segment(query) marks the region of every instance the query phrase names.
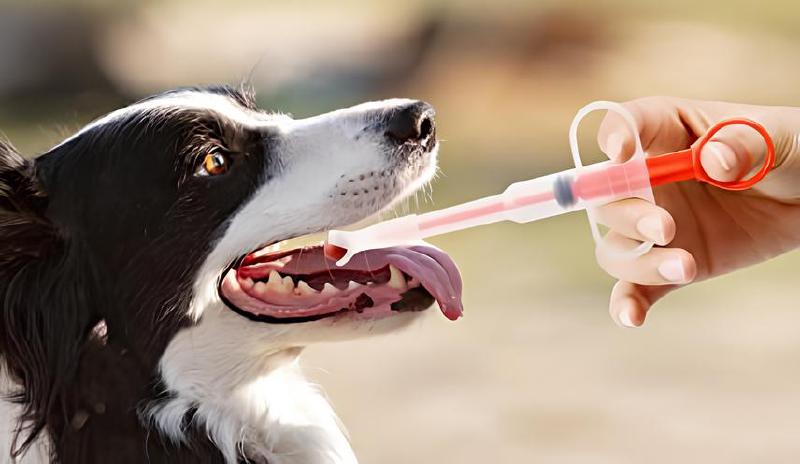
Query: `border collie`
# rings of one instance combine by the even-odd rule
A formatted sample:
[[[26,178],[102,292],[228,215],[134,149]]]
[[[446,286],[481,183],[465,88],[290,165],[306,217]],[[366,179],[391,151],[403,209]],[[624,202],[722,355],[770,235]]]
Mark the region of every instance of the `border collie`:
[[[441,251],[421,244],[362,253],[344,267],[335,267],[318,246],[290,249],[276,245],[284,240],[354,223],[378,212],[424,185],[435,172],[438,147],[432,107],[424,102],[399,99],[368,103],[302,120],[258,110],[251,92],[222,87],[177,90],[146,99],[100,118],[33,161],[24,160],[7,142],[0,143],[0,389],[0,461],[22,463],[353,463],[357,461],[333,411],[319,391],[303,379],[296,359],[306,344],[387,332],[406,326],[435,301],[451,320],[461,314],[461,280],[454,263]]]

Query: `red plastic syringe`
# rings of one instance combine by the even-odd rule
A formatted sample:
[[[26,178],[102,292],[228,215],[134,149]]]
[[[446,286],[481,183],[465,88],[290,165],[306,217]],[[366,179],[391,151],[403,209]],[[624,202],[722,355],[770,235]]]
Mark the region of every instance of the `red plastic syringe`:
[[[669,183],[690,180],[705,182],[727,190],[745,190],[760,181],[774,165],[775,159],[774,145],[766,130],[759,124],[746,119],[729,119],[714,126],[689,149],[648,158],[636,157],[624,163],[618,164],[609,161],[512,184],[503,193],[433,212],[409,215],[383,222],[355,231],[330,231],[324,252],[341,265],[361,251],[398,245],[458,230],[507,220],[519,223],[524,223],[633,197],[652,197],[652,187]],[[702,168],[699,155],[703,147],[720,129],[730,125],[746,125],[758,132],[765,140],[767,150],[763,165],[751,178],[733,182],[721,182],[711,179]]]

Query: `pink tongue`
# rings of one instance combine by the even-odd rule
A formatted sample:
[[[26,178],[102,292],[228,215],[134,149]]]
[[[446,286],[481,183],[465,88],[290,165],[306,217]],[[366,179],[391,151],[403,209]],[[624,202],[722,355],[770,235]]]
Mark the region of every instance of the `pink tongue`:
[[[423,287],[436,299],[445,317],[451,320],[456,320],[463,315],[462,290],[462,282],[460,274],[456,265],[448,255],[432,247],[417,246],[409,248],[393,248],[369,251],[363,254],[370,254],[385,251],[388,263],[392,264],[405,273],[418,279]]]
[[[435,248],[426,246],[412,246],[410,247],[396,247],[365,251],[354,256],[345,266],[337,267],[335,261],[326,257],[321,247],[295,251],[288,253],[291,257],[282,268],[282,272],[292,274],[306,274],[331,269],[366,271],[380,269],[390,264],[396,267],[408,275],[417,279],[420,283],[437,301],[444,315],[451,320],[457,320],[463,314],[462,295],[462,280],[456,264],[447,254]]]

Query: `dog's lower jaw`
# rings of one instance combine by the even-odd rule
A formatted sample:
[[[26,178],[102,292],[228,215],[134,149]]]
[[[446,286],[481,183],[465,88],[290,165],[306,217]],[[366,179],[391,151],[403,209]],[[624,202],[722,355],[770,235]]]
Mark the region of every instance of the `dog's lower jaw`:
[[[189,426],[207,435],[223,455],[228,464],[236,464],[243,456],[251,462],[266,462],[273,464],[323,463],[328,464],[356,464],[357,460],[337,417],[317,387],[304,379],[298,363],[300,348],[271,348],[247,339],[252,333],[240,332],[238,323],[254,326],[251,330],[283,330],[249,321],[225,308],[218,307],[206,312],[199,324],[178,334],[167,349],[160,363],[161,376],[168,390],[168,398],[148,406],[143,412],[143,419],[174,443],[183,443]],[[238,337],[227,338],[225,332],[238,332]]]

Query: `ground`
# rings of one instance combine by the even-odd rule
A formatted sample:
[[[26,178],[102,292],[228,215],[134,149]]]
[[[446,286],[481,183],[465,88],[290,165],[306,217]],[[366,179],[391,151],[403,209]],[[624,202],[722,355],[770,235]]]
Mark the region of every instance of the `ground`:
[[[792,256],[674,293],[656,307],[645,328],[634,330],[614,327],[606,312],[606,297],[612,283],[593,268],[590,238],[583,218],[578,216],[534,225],[501,227],[481,233],[484,241],[466,234],[440,244],[461,260],[466,286],[466,317],[453,324],[434,312],[412,329],[390,337],[310,348],[304,361],[311,375],[323,384],[351,434],[356,449],[364,463],[515,462],[578,463],[795,462],[800,450],[798,419],[800,374],[794,367],[800,354],[798,289],[795,285],[800,256]],[[505,265],[515,269],[514,275],[502,275]],[[563,233],[577,241],[568,248]],[[482,245],[491,248],[482,253],[471,251]]]

